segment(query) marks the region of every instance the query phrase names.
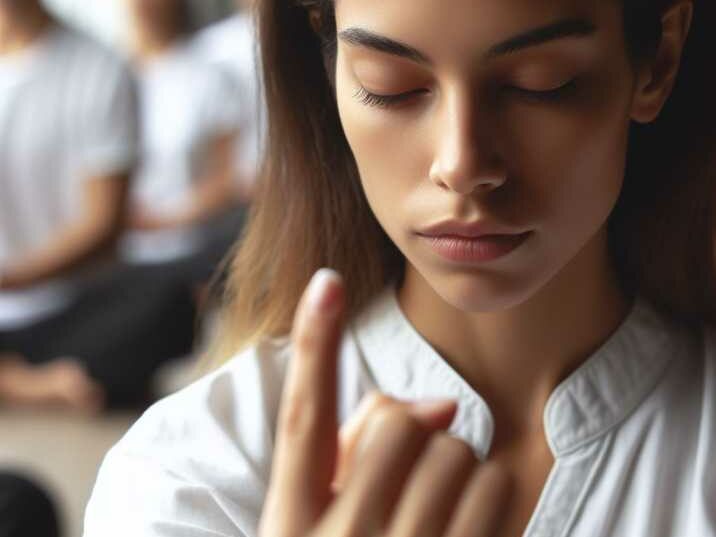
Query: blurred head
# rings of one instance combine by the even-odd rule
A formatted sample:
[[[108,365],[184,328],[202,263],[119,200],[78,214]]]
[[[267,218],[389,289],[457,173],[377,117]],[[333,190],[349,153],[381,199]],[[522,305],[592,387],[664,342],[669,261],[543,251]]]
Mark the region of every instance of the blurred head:
[[[134,30],[141,35],[173,37],[181,35],[189,30],[190,22],[189,9],[186,0],[127,0]]]
[[[703,314],[705,290],[713,288],[712,207],[713,103],[704,85],[713,40],[707,30],[714,14],[697,2],[695,32],[686,51],[683,79],[670,100],[691,18],[692,2],[668,0],[544,0],[456,0],[448,5],[438,0],[306,0],[299,7],[283,0],[269,0],[260,4],[260,28],[270,121],[269,148],[254,212],[232,273],[230,323],[241,344],[251,337],[286,332],[300,292],[314,270],[327,264],[343,272],[350,285],[350,304],[357,309],[387,282],[399,279],[407,262],[447,301],[466,311],[492,311],[514,306],[530,298],[586,248],[608,243],[611,260],[625,285],[682,314]],[[507,232],[527,233],[527,239],[510,255],[479,267],[449,264],[430,251],[418,235],[430,225],[447,220],[481,221]],[[692,226],[685,237],[675,231]]]

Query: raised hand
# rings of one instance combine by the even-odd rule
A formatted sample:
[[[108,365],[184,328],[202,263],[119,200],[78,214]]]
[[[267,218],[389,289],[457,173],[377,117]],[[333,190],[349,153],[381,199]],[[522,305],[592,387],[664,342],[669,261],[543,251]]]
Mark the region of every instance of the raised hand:
[[[456,405],[448,400],[425,404],[401,402],[379,395],[371,395],[342,429],[339,437],[336,414],[337,398],[337,354],[342,330],[346,292],[339,276],[330,270],[321,270],[314,277],[298,306],[292,333],[293,355],[289,366],[278,418],[275,453],[270,484],[259,527],[260,537],[486,537],[495,535],[508,491],[506,475],[493,464],[479,464],[468,444],[443,432],[454,416]]]

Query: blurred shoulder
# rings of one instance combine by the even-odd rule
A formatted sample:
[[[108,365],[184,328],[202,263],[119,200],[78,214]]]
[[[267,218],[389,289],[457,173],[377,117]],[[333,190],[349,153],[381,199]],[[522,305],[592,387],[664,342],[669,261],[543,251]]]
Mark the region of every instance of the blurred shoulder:
[[[53,47],[56,53],[63,55],[66,61],[75,61],[98,70],[129,72],[128,59],[124,57],[118,52],[79,29],[66,25],[58,23],[52,31]]]

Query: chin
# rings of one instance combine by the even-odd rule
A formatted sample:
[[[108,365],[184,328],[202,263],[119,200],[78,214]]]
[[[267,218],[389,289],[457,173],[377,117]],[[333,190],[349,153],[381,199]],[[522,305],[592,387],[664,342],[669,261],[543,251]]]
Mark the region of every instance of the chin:
[[[502,272],[474,272],[445,275],[433,275],[426,278],[433,290],[447,303],[459,310],[472,313],[486,313],[501,312],[520,305],[526,302],[539,291],[541,287],[534,274],[527,276],[523,274],[509,274]]]
[[[525,298],[523,294],[511,292],[490,292],[476,286],[470,288],[466,286],[458,289],[436,290],[444,300],[455,308],[465,312],[474,313],[494,313],[508,310],[524,302]]]

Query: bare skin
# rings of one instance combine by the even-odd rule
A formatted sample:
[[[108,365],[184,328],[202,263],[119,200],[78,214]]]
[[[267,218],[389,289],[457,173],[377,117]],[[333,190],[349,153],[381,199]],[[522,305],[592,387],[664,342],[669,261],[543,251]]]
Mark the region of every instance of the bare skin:
[[[93,415],[101,411],[104,406],[104,391],[98,383],[92,380],[82,366],[77,361],[69,359],[59,359],[40,365],[30,365],[18,355],[0,354],[0,403],[9,406],[68,409],[83,414]]]
[[[173,45],[180,36],[181,31],[178,27],[179,22],[176,16],[176,0],[127,0],[132,24],[131,28],[134,52],[137,57],[144,60],[161,54]]]
[[[52,24],[52,20],[38,0],[28,0],[24,3],[20,0],[0,0],[0,55],[9,54],[23,50],[48,28]]]

